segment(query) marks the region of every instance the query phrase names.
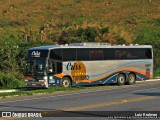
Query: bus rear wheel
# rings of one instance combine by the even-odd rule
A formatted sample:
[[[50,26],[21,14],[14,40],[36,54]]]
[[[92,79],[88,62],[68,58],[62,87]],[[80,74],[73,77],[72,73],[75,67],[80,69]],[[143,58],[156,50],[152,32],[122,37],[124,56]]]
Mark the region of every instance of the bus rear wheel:
[[[131,85],[135,83],[136,79],[136,78],[135,74],[131,73],[128,75],[128,79],[127,84]]]
[[[64,77],[61,82],[61,86],[66,88],[71,87],[71,81],[68,77]]]
[[[123,74],[119,74],[117,80],[117,84],[120,85],[124,85],[126,81],[125,75]]]

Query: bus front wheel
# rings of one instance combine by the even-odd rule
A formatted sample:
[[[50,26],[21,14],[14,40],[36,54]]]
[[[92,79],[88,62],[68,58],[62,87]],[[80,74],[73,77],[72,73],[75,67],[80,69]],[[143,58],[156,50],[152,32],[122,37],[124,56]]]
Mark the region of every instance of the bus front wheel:
[[[120,85],[124,85],[126,81],[125,75],[123,74],[119,74],[117,78],[117,84]]]
[[[66,88],[71,87],[71,81],[68,77],[64,77],[61,82],[61,86]]]
[[[128,79],[127,84],[131,85],[135,83],[136,79],[136,76],[132,73],[131,72],[128,76]]]

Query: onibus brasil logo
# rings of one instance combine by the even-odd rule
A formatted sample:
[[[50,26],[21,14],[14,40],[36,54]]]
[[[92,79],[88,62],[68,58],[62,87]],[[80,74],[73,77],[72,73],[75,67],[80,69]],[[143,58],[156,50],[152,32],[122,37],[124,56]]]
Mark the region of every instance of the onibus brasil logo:
[[[42,113],[40,112],[19,112],[15,111],[17,112],[2,112],[2,113],[1,117],[5,117],[3,118],[10,117],[42,117]]]

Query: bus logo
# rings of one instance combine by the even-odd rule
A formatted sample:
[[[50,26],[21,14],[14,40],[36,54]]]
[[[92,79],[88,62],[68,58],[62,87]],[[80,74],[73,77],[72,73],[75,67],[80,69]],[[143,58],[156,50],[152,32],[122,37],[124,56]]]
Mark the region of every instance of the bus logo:
[[[86,67],[85,66],[82,62],[78,61],[73,64],[70,62],[67,64],[66,68],[67,70],[71,70],[71,75],[74,81],[76,82],[80,82],[84,80],[89,80],[89,75],[87,75],[86,71]]]
[[[38,51],[33,51],[31,54],[32,57],[40,57],[40,54],[42,54]]]

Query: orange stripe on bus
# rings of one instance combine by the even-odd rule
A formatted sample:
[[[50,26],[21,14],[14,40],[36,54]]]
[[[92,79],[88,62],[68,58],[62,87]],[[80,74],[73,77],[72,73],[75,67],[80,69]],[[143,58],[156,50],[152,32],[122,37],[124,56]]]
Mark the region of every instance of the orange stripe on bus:
[[[63,78],[64,75],[62,74],[57,74],[53,75],[59,78]]]
[[[105,75],[99,78],[91,80],[82,80],[77,83],[84,82],[93,82],[98,81],[107,77],[114,73],[124,71],[136,72],[141,74],[145,76],[146,76],[146,72],[134,69],[130,68],[122,68],[120,69],[115,71],[110,73],[110,74]],[[149,73],[147,77],[152,78],[152,74]]]
[[[115,71],[105,75],[99,78],[91,80],[86,80],[74,81],[78,83],[83,82],[95,82],[103,79],[113,74],[114,73],[123,71],[127,71],[139,73],[145,76],[146,76],[146,72],[139,70],[138,70],[131,68],[123,68],[119,69]],[[62,79],[64,75],[62,74],[55,74],[54,76],[58,77],[58,78]],[[152,78],[152,74],[149,73],[147,77]]]

